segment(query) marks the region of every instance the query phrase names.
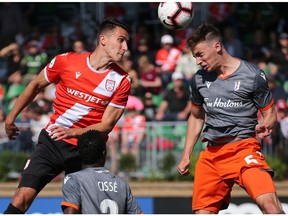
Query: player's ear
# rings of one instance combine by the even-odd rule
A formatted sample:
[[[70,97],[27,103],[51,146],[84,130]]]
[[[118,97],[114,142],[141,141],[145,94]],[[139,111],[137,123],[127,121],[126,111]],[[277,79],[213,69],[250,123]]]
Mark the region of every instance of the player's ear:
[[[106,36],[104,35],[100,35],[99,39],[99,43],[103,46],[107,45],[106,44]]]
[[[219,52],[222,50],[222,44],[218,41],[214,43],[214,47],[218,53]]]

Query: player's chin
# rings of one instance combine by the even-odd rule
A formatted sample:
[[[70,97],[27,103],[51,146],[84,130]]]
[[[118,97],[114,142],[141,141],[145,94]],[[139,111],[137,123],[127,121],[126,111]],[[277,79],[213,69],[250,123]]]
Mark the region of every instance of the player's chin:
[[[115,61],[117,58],[117,61],[122,61],[124,54],[119,54],[115,56]]]

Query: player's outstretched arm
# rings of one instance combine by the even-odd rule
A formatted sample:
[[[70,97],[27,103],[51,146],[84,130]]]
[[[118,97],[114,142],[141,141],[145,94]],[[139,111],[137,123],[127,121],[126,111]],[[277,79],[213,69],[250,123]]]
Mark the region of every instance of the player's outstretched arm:
[[[115,125],[122,115],[124,111],[124,109],[111,106],[108,105],[102,117],[102,121],[101,122],[96,124],[90,125],[84,128],[65,128],[61,126],[54,125],[48,128],[50,132],[49,133],[50,137],[55,140],[57,141],[62,139],[76,137],[89,130],[97,130],[101,132],[105,135],[108,135],[112,130]]]
[[[192,153],[194,147],[197,141],[202,130],[203,124],[204,126],[205,114],[203,108],[197,108],[192,106],[191,109],[191,113],[188,120],[188,125],[186,133],[186,137],[184,149],[182,155],[182,157],[177,167],[177,169],[180,175],[187,175],[190,173],[189,169],[190,161],[190,157]]]
[[[49,85],[49,82],[47,82],[44,75],[44,71],[42,70],[27,86],[23,92],[20,95],[16,101],[11,111],[7,117],[5,123],[5,129],[9,139],[15,139],[15,136],[17,136],[19,132],[19,130],[14,123],[14,122],[16,118],[19,114],[27,105],[31,103],[38,93],[47,86]]]

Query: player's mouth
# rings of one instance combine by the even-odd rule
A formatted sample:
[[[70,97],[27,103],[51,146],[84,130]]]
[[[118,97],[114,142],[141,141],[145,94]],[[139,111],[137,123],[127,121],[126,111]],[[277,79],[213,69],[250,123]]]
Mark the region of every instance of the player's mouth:
[[[201,65],[201,67],[205,70],[207,70],[208,66],[206,65]]]

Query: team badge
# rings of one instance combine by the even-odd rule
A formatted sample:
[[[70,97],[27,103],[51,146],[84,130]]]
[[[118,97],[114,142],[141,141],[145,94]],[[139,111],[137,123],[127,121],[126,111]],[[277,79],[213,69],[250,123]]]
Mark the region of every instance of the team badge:
[[[115,81],[107,79],[106,81],[105,88],[107,91],[112,92],[113,92],[113,91],[115,87]]]
[[[241,82],[242,81],[238,80],[236,82],[235,80],[234,91],[235,91],[239,90]]]

